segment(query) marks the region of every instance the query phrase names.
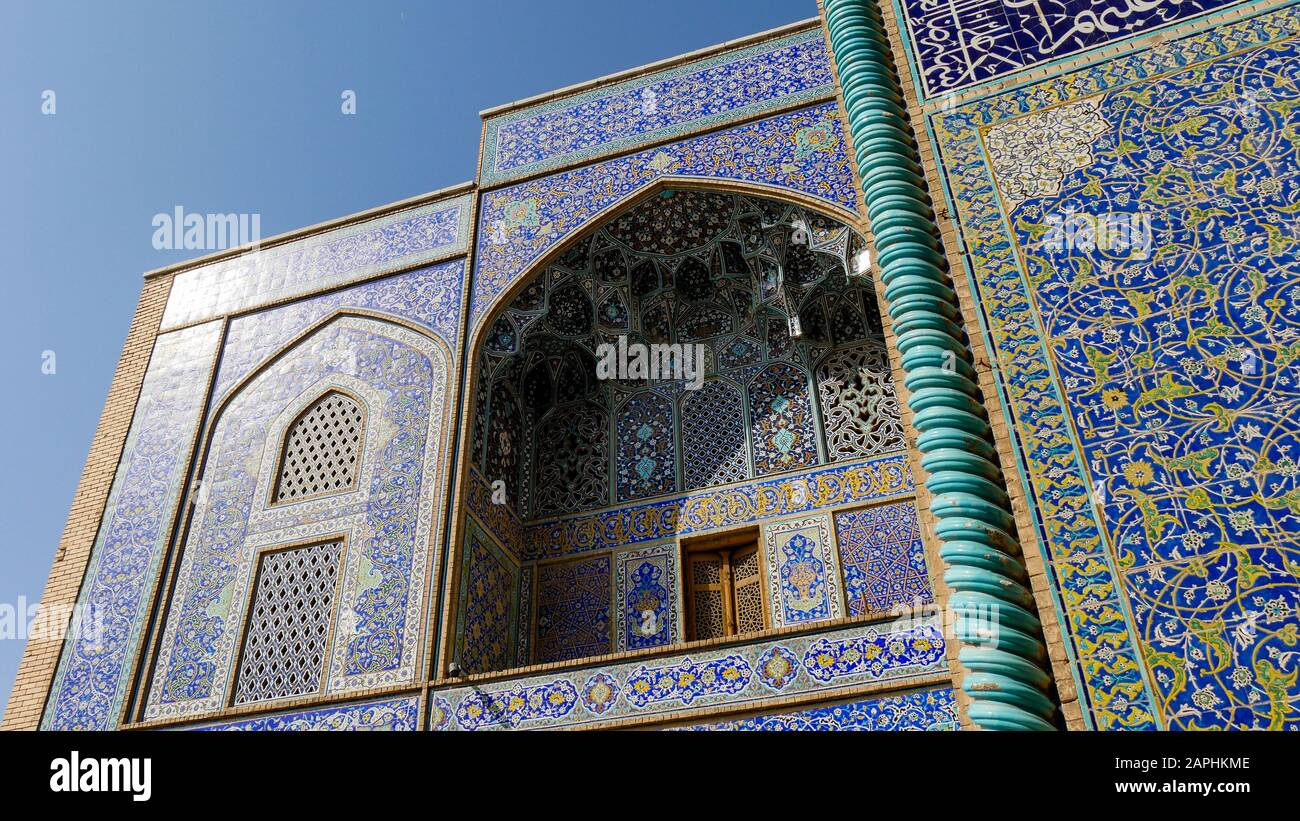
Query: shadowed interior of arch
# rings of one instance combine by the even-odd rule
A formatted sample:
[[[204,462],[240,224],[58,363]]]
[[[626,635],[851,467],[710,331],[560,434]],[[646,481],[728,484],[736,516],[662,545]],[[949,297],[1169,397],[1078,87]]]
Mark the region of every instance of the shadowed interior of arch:
[[[457,665],[472,673],[672,643],[687,634],[651,618],[618,642],[611,635],[609,554],[536,564],[538,547],[529,536],[556,518],[896,451],[905,446],[873,282],[857,268],[866,240],[836,219],[797,205],[752,195],[691,189],[660,191],[581,235],[557,259],[537,272],[493,319],[471,356],[475,365],[473,434],[469,463],[523,526],[519,543],[499,545],[481,528],[471,528],[464,550]],[[598,367],[609,354],[651,349],[686,345],[702,353],[701,373],[632,374]],[[628,571],[660,598],[678,595],[649,565]]]

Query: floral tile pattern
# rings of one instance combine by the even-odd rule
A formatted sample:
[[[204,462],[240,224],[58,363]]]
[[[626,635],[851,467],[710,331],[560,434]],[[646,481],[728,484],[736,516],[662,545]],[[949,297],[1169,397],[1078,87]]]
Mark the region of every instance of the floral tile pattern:
[[[772,599],[771,606],[774,626],[784,626],[839,617],[843,613],[840,598],[840,571],[835,556],[834,543],[827,517],[823,514],[768,526],[764,530],[766,561],[769,576],[768,587]]]
[[[1089,717],[1101,728],[1285,726],[1294,721],[1298,656],[1293,653],[1300,590],[1297,516],[1296,337],[1300,330],[1300,232],[1296,229],[1300,189],[1292,159],[1300,100],[1300,47],[1294,39],[1300,13],[1289,7],[936,115],[931,121],[965,241],[1046,553],[1065,610],[1067,631]],[[1071,139],[1057,142],[1061,155],[1042,164],[1053,171],[1032,181],[1009,155],[1023,135],[1059,133],[1063,119],[1076,121]],[[1115,218],[1149,240],[1133,243],[1097,227]]]
[[[651,716],[669,718],[676,712],[706,706],[735,706],[798,693],[821,693],[832,699],[837,692],[875,682],[904,682],[947,670],[943,635],[936,625],[926,621],[859,625],[833,632],[765,641],[744,646],[603,667],[597,670],[579,670],[435,691],[431,696],[430,722],[433,729],[539,729],[569,727]]]
[[[336,311],[356,310],[391,315],[411,322],[434,333],[454,349],[458,343],[460,310],[465,261],[458,259],[366,283],[339,291],[239,317],[230,322],[223,348],[213,400],[214,405],[227,395],[233,386],[269,357],[312,326]]]
[[[467,507],[478,519],[489,533],[513,558],[518,559],[523,542],[523,525],[510,504],[495,504],[492,500],[492,489],[475,469],[471,468],[467,471],[467,480],[465,484],[465,494]]]
[[[470,521],[467,528],[465,550],[461,553],[463,563],[459,606],[457,642],[457,657],[462,668],[470,674],[500,670],[511,666],[516,648],[516,612],[518,568],[485,532]]]
[[[674,498],[565,518],[530,526],[525,534],[525,560],[564,556],[664,539],[734,525],[752,523],[852,503],[886,499],[912,492],[913,484],[904,454],[890,454],[852,465],[830,466],[718,488],[710,488]]]
[[[194,387],[208,380],[220,337],[221,323],[213,322],[166,334],[157,339],[77,604],[82,622],[68,637],[52,686],[41,728],[55,730],[104,730],[116,728],[128,684],[129,672],[147,616],[149,590],[159,574],[162,556],[170,535],[171,516],[184,482],[187,456],[202,411],[203,393]]]
[[[406,696],[399,698],[368,702],[331,706],[310,710],[288,712],[185,728],[202,731],[414,731],[418,729],[419,696]]]
[[[675,543],[618,552],[614,556],[617,651],[630,650],[675,644],[680,641],[680,620],[677,547]]]
[[[485,193],[481,196],[470,327],[478,326],[501,294],[551,248],[590,226],[594,219],[658,180],[674,177],[759,184],[805,195],[850,212],[856,211],[856,190],[835,103],[829,103],[781,114],[732,128]]]
[[[416,676],[430,538],[436,539],[442,516],[433,514],[443,484],[445,452],[444,410],[448,401],[450,353],[439,341],[396,324],[366,317],[340,317],[300,341],[239,389],[214,422],[191,527],[181,554],[171,609],[161,640],[145,714],[149,720],[192,715],[221,708],[232,681],[240,631],[259,549],[326,538],[345,540],[344,570],[322,691],[336,693],[409,682]],[[303,411],[329,390],[344,390],[363,404],[367,421],[356,488],[328,496],[272,505],[268,500],[285,432]]]

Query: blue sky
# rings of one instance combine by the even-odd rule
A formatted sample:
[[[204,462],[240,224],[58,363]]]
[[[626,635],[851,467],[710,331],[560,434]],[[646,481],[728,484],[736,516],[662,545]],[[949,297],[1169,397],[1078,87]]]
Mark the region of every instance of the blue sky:
[[[0,375],[9,389],[0,403],[0,431],[4,431],[4,469],[0,471],[0,607],[40,596],[141,286],[143,272],[184,259],[194,252],[154,250],[152,216],[180,206],[195,213],[259,213],[263,237],[469,180],[476,170],[480,110],[813,16],[815,0],[656,0],[652,3],[545,0],[394,1],[214,0],[207,2],[2,0],[0,8],[0,262],[6,321],[0,324]],[[23,648],[21,639],[0,639],[0,705],[6,702]],[[342,116],[340,94],[356,90],[357,116]],[[56,114],[42,114],[42,94],[55,92]],[[44,351],[54,351],[56,373],[42,374]]]

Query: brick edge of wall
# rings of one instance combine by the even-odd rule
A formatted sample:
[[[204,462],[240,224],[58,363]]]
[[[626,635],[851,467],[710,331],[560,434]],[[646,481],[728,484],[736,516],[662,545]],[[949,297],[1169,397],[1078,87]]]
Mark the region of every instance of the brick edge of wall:
[[[46,608],[59,608],[56,612],[69,614],[78,596],[129,431],[173,278],[170,274],[145,281],[74,496],[70,510],[39,605],[36,622],[61,633],[68,619],[46,621]],[[26,645],[0,730],[37,730],[63,649],[63,638],[31,638]]]

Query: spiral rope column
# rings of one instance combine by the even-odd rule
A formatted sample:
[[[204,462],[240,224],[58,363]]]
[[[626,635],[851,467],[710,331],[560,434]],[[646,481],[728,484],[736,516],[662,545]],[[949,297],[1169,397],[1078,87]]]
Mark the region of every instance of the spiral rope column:
[[[968,670],[961,685],[970,700],[968,716],[977,727],[990,730],[1054,730],[1055,704],[1048,695],[1051,686],[1041,628],[1014,533],[1015,526],[965,335],[955,293],[948,284],[942,247],[892,60],[883,20],[875,0],[822,0],[830,38],[888,306],[899,349],[921,454],[944,568],[943,579],[951,592],[949,606],[957,615],[958,661]]]

